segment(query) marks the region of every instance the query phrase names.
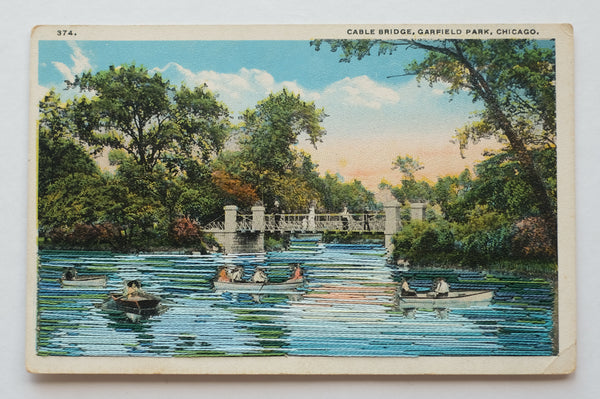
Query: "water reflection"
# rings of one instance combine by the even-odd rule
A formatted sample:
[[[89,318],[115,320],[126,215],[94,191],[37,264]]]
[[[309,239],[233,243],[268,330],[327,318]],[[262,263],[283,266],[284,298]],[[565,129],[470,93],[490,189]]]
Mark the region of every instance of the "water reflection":
[[[289,301],[298,301],[302,300],[304,296],[304,292],[287,292],[267,293],[269,292],[261,293],[247,293],[231,292],[224,290],[215,290],[215,293],[219,294],[224,298],[233,302],[238,301],[242,298],[250,298],[254,303],[261,304],[266,299],[268,303],[272,297],[285,297]]]
[[[245,345],[253,349],[253,354],[257,350],[262,355],[278,356],[287,354],[283,349],[290,345],[289,338],[289,331],[286,327],[285,317],[285,307],[289,299],[288,295],[272,294],[227,293],[221,293],[228,303],[226,307],[224,304],[214,305],[226,310],[234,316],[234,321],[239,329],[253,336],[252,340],[247,338]]]
[[[169,357],[286,355],[291,356],[391,356],[547,355],[553,354],[553,287],[545,281],[515,278],[511,276],[494,277],[484,273],[451,270],[407,271],[385,263],[385,250],[380,246],[319,245],[317,252],[304,245],[301,250],[263,254],[186,256],[180,255],[126,255],[41,252],[38,289],[38,354],[53,356],[165,356]],[[281,293],[235,293],[214,291],[210,283],[219,267],[227,265],[244,265],[246,279],[257,265],[264,268],[272,281],[283,281],[289,277],[289,263],[301,263],[307,281],[302,289]],[[427,291],[435,277],[445,277],[453,290],[494,290],[494,300],[486,306],[414,308],[398,307],[395,293],[399,281],[406,277],[417,291]],[[109,293],[121,291],[123,280],[142,280],[146,290],[163,298],[163,306],[154,313],[124,312],[104,305]],[[106,288],[62,289],[58,281],[65,267],[77,263],[80,273],[107,275]]]

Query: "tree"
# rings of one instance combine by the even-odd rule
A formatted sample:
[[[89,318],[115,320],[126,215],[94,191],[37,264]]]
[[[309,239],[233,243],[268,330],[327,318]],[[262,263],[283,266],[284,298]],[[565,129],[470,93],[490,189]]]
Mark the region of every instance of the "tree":
[[[75,135],[97,151],[107,148],[124,150],[148,173],[161,161],[171,169],[180,168],[182,158],[194,157],[205,161],[221,150],[227,137],[229,126],[229,113],[225,106],[217,102],[215,96],[203,86],[191,90],[184,86],[176,89],[158,73],[151,74],[146,68],[133,65],[124,65],[95,73],[87,72],[75,77],[68,85],[89,93],[91,98],[85,96],[77,97],[72,106]]]
[[[242,181],[238,178],[223,170],[215,170],[212,175],[214,183],[222,192],[225,197],[243,207],[250,207],[260,199],[253,186]]]
[[[414,173],[420,170],[424,169],[424,167],[418,160],[411,157],[407,155],[403,157],[399,155],[393,164],[393,169],[398,169],[402,173],[404,178],[408,180],[414,180],[415,178]]]
[[[464,221],[466,211],[464,198],[471,189],[472,183],[470,170],[466,169],[458,176],[447,176],[439,178],[433,188],[432,199],[440,208],[445,217],[450,221]]]
[[[367,210],[375,210],[377,207],[374,194],[365,188],[360,181],[356,180],[349,182],[344,182],[342,177],[338,175],[334,175],[327,173],[322,179],[321,199],[325,208],[331,211],[340,212],[345,205],[350,212],[361,213]]]
[[[84,147],[71,136],[71,127],[68,111],[69,104],[61,101],[58,95],[52,89],[39,103],[40,118],[38,124],[38,194],[43,197],[47,192],[49,185],[56,180],[77,174],[92,175],[99,175],[99,169]]]
[[[68,108],[69,103],[62,102],[59,97],[54,91],[50,91],[39,103],[40,117],[38,127],[38,207],[39,233],[41,237],[58,230],[65,231],[77,224],[85,224],[97,222],[97,214],[92,203],[96,193],[95,189],[104,185],[105,181],[98,167],[83,146],[70,135],[71,127]]]
[[[325,133],[325,129],[320,125],[326,115],[322,109],[317,109],[313,103],[302,101],[299,96],[284,89],[280,92],[271,94],[265,99],[258,103],[255,108],[246,110],[242,115],[241,132],[239,158],[236,163],[239,176],[256,188],[260,198],[265,202],[272,203],[278,195],[273,191],[283,181],[295,180],[303,171],[306,155],[295,148],[300,135],[304,135],[313,146],[320,142]]]
[[[415,173],[425,168],[418,160],[407,155],[403,157],[399,155],[393,164],[392,169],[397,169],[402,173],[403,177],[401,181],[401,186],[393,187],[384,183],[380,184],[380,188],[389,188],[396,199],[401,202],[422,202],[430,200],[432,196],[431,187],[426,181],[415,181]]]
[[[525,177],[540,205],[540,213],[549,231],[556,232],[556,208],[532,153],[532,146],[553,146],[556,132],[555,115],[555,57],[553,48],[539,46],[532,40],[452,40],[430,41],[402,40],[327,40],[333,51],[342,50],[341,62],[348,62],[354,57],[360,59],[371,54],[371,50],[377,47],[379,55],[391,54],[399,48],[425,49],[426,55],[422,60],[411,62],[404,73],[416,75],[418,80],[424,80],[432,84],[441,82],[447,85],[446,92],[452,95],[462,91],[468,92],[475,101],[482,101],[486,108],[480,115],[480,120],[459,131],[457,135],[463,147],[470,141],[492,136],[507,141],[514,157],[520,163]],[[319,50],[323,40],[315,40],[310,43]],[[550,234],[553,241],[552,245],[556,247],[556,234]]]
[[[379,184],[380,189],[389,189],[391,193],[400,203],[411,202],[426,202],[431,201],[433,195],[431,186],[427,181],[423,180],[418,181],[413,179],[402,180],[402,184],[397,186],[393,186],[385,182]]]

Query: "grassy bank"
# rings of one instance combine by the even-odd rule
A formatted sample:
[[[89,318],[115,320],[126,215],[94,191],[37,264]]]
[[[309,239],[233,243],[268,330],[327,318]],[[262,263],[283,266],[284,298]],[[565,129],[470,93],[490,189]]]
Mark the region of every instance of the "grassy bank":
[[[409,264],[410,270],[427,270],[431,269],[452,270],[458,270],[479,271],[499,276],[503,275],[524,277],[529,278],[540,278],[554,283],[557,279],[557,266],[556,262],[549,261],[529,260],[504,260],[482,265],[440,264],[436,262],[419,264]]]

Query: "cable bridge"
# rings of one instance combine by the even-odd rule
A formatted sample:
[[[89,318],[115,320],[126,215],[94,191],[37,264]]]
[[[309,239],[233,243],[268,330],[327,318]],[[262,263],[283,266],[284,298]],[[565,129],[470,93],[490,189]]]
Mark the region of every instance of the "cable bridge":
[[[383,233],[385,238],[385,246],[391,254],[392,247],[392,238],[402,227],[400,216],[400,203],[392,202],[384,205],[384,212],[352,214],[346,212],[326,214],[316,214],[314,208],[310,208],[308,213],[298,214],[266,214],[264,206],[255,206],[251,208],[252,214],[239,214],[237,206],[229,205],[224,207],[224,217],[203,227],[203,231],[212,234],[223,248],[225,253],[248,253],[264,251],[264,232],[275,232],[291,234],[300,233],[319,233],[331,231],[364,232]],[[424,219],[425,203],[412,203],[411,208],[411,219]]]

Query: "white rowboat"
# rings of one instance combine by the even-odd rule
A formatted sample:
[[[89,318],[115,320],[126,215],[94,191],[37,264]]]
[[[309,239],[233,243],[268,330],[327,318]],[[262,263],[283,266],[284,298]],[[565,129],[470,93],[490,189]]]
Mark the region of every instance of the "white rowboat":
[[[399,308],[423,308],[427,309],[440,308],[456,308],[474,306],[483,306],[489,304],[493,296],[494,292],[490,290],[485,291],[453,291],[449,293],[447,297],[436,298],[430,293],[419,293],[415,296],[405,296],[397,295]]]
[[[72,279],[61,278],[60,281],[62,286],[75,287],[105,287],[107,279],[106,276],[77,276]]]
[[[221,291],[241,293],[250,293],[254,294],[272,292],[284,292],[296,290],[304,285],[304,280],[299,280],[289,281],[278,283],[265,283],[243,282],[223,282],[215,281],[213,282],[215,290]]]

